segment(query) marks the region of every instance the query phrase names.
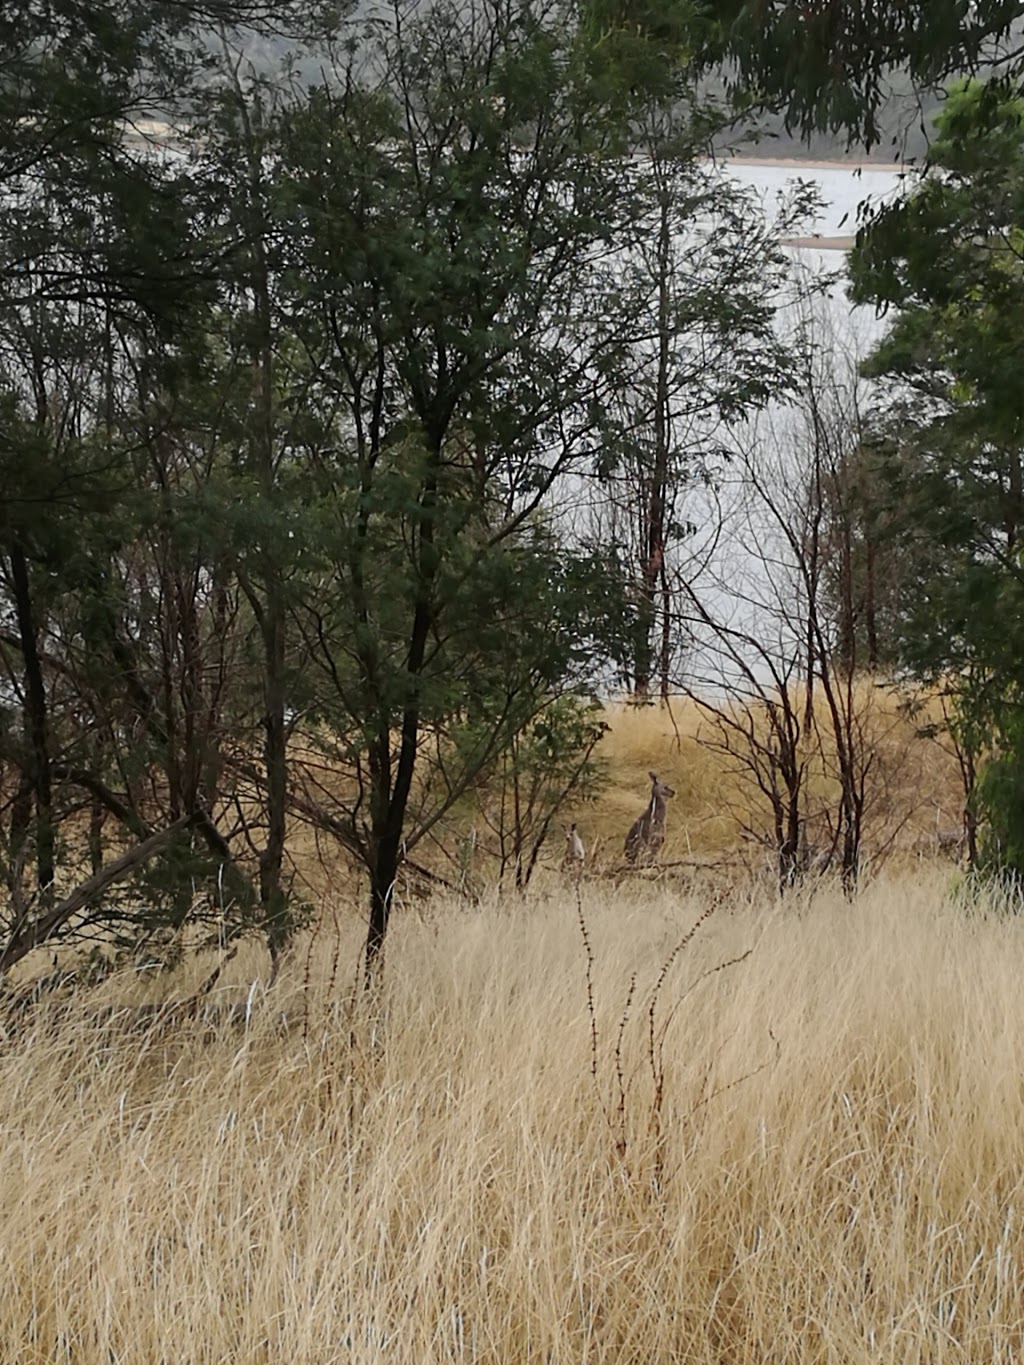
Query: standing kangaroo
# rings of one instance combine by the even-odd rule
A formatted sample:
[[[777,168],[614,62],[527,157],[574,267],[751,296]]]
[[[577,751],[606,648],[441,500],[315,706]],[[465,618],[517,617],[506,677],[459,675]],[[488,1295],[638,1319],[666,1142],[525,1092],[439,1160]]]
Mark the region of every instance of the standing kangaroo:
[[[656,861],[664,841],[667,799],[675,795],[674,789],[658,779],[657,774],[651,771],[652,789],[649,804],[632,826],[625,840],[625,856],[630,865],[639,862],[641,866],[650,866]]]
[[[578,878],[582,873],[586,857],[585,847],[579,834],[575,823],[566,828],[566,846],[561,870],[570,872]]]

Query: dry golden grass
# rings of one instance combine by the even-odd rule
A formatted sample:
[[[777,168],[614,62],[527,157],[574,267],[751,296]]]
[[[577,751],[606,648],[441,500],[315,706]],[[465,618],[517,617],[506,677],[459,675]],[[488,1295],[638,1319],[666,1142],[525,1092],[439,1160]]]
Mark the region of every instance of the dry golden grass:
[[[650,1008],[663,965],[711,901],[658,890],[581,889],[591,949],[596,1053],[588,1008],[587,959],[571,894],[470,912],[454,905],[397,914],[381,996],[346,1004],[361,935],[354,918],[322,932],[253,1011],[249,1031],[180,1025],[146,1033],[93,1017],[87,997],[74,1000],[67,1018],[8,1035],[0,1053],[0,1211],[0,1359],[21,1365],[184,1362],[559,1362],[575,1362],[1011,1361],[1024,1351],[1024,1016],[1024,925],[958,905],[935,869],[904,880],[876,880],[853,905],[828,887],[781,905],[763,892],[723,902],[665,971],[653,1016],[658,1083],[651,1071]],[[238,999],[256,961],[232,963]]]
[[[712,851],[736,842],[737,824],[728,807],[739,798],[736,778],[722,758],[698,742],[702,718],[694,703],[676,698],[669,707],[655,706],[640,709],[622,705],[609,707],[605,717],[610,727],[599,752],[608,765],[610,784],[591,817],[611,855],[620,859],[624,835],[649,798],[651,769],[676,789],[677,794],[669,806],[668,832],[663,857],[665,861],[695,852]]]
[[[625,833],[644,807],[650,791],[649,769],[676,788],[677,796],[669,804],[668,827],[662,862],[751,848],[740,833],[744,824],[767,831],[771,828],[767,802],[757,791],[742,763],[708,744],[716,738],[713,725],[692,700],[677,698],[667,707],[610,706],[605,714],[610,728],[598,752],[608,766],[609,786],[593,806],[573,812],[589,847],[607,861],[620,861]],[[864,855],[868,861],[926,848],[937,832],[959,826],[963,796],[955,759],[944,740],[922,738],[918,731],[923,721],[940,719],[935,701],[914,721],[901,712],[896,696],[864,679],[857,685],[857,709],[872,759],[866,787]],[[817,755],[810,763],[807,811],[812,815],[812,836],[823,843],[827,837],[826,811],[838,808],[839,790],[827,748],[823,759]],[[819,695],[816,706],[824,714],[824,701]]]

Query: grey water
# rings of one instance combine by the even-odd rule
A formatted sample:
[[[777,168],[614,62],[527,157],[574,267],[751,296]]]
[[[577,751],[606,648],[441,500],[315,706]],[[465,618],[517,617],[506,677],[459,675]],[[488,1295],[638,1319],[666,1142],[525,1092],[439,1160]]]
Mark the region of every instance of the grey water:
[[[679,629],[676,675],[704,693],[749,691],[752,677],[764,682],[776,671],[799,669],[806,601],[793,544],[755,486],[758,478],[773,504],[789,507],[796,522],[806,481],[807,416],[799,401],[782,395],[758,415],[727,434],[736,452],[710,483],[689,489],[679,512],[696,529],[676,554],[675,571],[737,647],[732,658],[720,646],[721,637],[691,612]],[[821,203],[819,212],[785,248],[805,286],[778,308],[777,325],[782,332],[808,325],[815,340],[813,367],[826,415],[837,433],[852,429],[874,399],[873,387],[859,374],[859,366],[883,334],[888,322],[871,308],[853,306],[846,290],[846,250],[863,215],[903,195],[913,184],[914,172],[892,167],[735,160],[721,162],[722,173],[756,193],[769,220],[797,180],[816,186]]]

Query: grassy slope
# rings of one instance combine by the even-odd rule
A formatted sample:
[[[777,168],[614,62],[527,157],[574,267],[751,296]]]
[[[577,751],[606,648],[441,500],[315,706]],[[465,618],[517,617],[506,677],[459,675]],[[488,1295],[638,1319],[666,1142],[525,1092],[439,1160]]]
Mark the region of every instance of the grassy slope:
[[[935,869],[912,878],[876,880],[853,906],[831,890],[780,906],[764,892],[724,900],[666,972],[653,1018],[665,1069],[660,1104],[650,1068],[649,1009],[663,963],[710,901],[651,888],[581,890],[592,950],[596,1053],[587,1003],[587,960],[570,891],[515,908],[440,906],[397,922],[383,999],[350,1014],[343,1004],[360,940],[354,921],[322,933],[280,983],[274,1006],[255,1009],[251,1033],[198,1037],[195,1028],[145,1036],[92,1022],[82,1001],[63,1024],[7,1040],[0,1056],[0,1277],[0,1359],[22,1362],[497,1362],[1007,1361],[1023,1347],[1024,1033],[1019,1008],[1024,942],[1019,922],[956,909]],[[238,991],[256,961],[232,963]],[[274,1027],[281,1009],[291,1011],[291,1033]]]
[[[645,805],[650,789],[648,770],[654,770],[678,791],[670,806],[664,860],[742,848],[741,826],[746,823],[767,831],[767,808],[741,763],[699,741],[715,740],[715,729],[692,702],[677,700],[669,712],[660,707],[642,708],[612,707],[607,717],[611,727],[600,752],[608,765],[609,785],[601,797],[591,808],[573,812],[589,845],[604,859],[619,860],[626,831]],[[858,687],[857,714],[875,752],[866,784],[865,839],[868,859],[916,850],[940,829],[957,827],[962,800],[954,758],[937,739],[922,739],[918,732],[925,715],[912,722],[899,712],[892,695],[865,682]],[[817,815],[814,836],[824,840],[825,810],[838,804],[838,787],[834,774],[818,765],[811,770],[809,809]]]
[[[649,770],[655,770],[678,791],[670,804],[663,864],[686,859],[734,859],[762,872],[767,862],[763,850],[741,835],[744,824],[764,833],[770,829],[765,803],[738,762],[701,742],[715,737],[711,725],[692,702],[677,699],[670,709],[611,706],[605,714],[610,728],[598,752],[607,767],[607,784],[595,802],[566,811],[553,823],[541,867],[541,883],[559,868],[564,850],[563,825],[577,821],[594,871],[621,865],[624,836],[650,797]],[[873,738],[874,753],[866,787],[864,863],[875,870],[895,856],[931,851],[936,831],[957,828],[962,797],[955,760],[939,740],[919,738],[919,724],[900,713],[891,694],[866,682],[858,686],[857,709],[865,733]],[[300,882],[315,902],[345,886],[361,910],[362,902],[350,866],[329,840],[317,841],[308,829],[294,828],[289,843]],[[414,857],[445,877],[457,875],[457,848],[475,828],[481,839],[472,871],[476,882],[487,886],[493,878],[495,865],[484,850],[495,841],[469,800],[439,828],[442,850],[428,843],[418,846]],[[811,769],[812,842],[829,843],[826,812],[838,806],[838,785],[828,765]],[[410,890],[404,881],[399,889],[401,899]]]

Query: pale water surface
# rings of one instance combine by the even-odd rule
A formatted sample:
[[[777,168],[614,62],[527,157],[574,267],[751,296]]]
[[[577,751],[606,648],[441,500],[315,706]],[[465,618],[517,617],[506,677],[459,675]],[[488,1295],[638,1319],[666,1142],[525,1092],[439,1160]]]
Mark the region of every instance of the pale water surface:
[[[681,556],[680,569],[716,617],[737,630],[747,631],[780,661],[794,651],[801,592],[784,536],[752,495],[739,461],[722,469],[711,491],[695,487],[685,499],[685,515],[698,529]],[[769,218],[796,180],[816,184],[823,203],[819,215],[806,226],[806,238],[853,237],[861,204],[877,207],[907,191],[914,173],[886,167],[826,166],[757,161],[723,161],[723,171],[757,192]],[[844,408],[872,403],[872,387],[857,377],[857,366],[878,341],[889,324],[871,308],[852,306],[845,290],[845,251],[801,244],[788,246],[787,252],[813,276],[839,276],[813,308],[815,335],[821,338],[819,365],[822,385],[833,390],[824,400]],[[759,462],[774,472],[773,489],[781,501],[800,490],[807,429],[804,419],[782,397],[752,422],[730,434],[737,450],[753,450]],[[736,668],[723,671],[706,630],[692,626],[683,671],[707,692],[725,684]],[[806,303],[781,307],[778,324],[784,332],[808,312]],[[764,679],[770,670],[757,648],[743,653],[756,674]]]

